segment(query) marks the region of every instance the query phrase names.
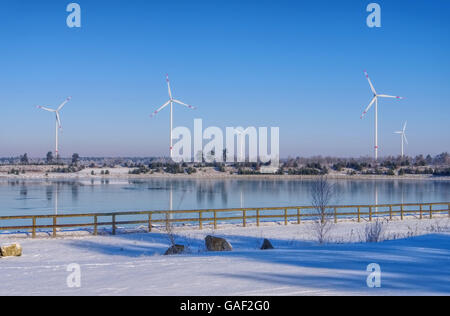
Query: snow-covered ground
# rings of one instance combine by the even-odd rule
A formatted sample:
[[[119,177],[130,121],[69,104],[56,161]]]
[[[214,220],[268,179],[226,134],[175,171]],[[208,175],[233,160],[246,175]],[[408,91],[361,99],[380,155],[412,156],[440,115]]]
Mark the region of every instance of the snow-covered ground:
[[[53,239],[30,239],[16,236],[0,235],[0,245],[18,242],[23,246],[23,257],[0,259],[0,295],[426,295],[450,295],[450,247],[449,218],[444,217],[436,219],[395,221],[388,223],[384,237],[396,239],[377,243],[363,243],[365,223],[345,222],[335,225],[330,236],[331,244],[319,245],[315,242],[311,224],[291,225],[286,226],[276,224],[245,228],[230,226],[214,231],[207,229],[202,231],[186,228],[176,230],[177,242],[189,247],[188,254],[173,256],[162,256],[169,245],[167,236],[163,232],[124,234],[113,236],[76,236]],[[205,251],[203,239],[208,233],[227,238],[235,249],[231,252],[213,253]],[[365,270],[370,263],[378,263],[381,268],[381,288],[368,288],[365,282],[369,273]],[[81,271],[81,288],[69,288],[66,281],[70,273],[66,268],[73,263],[79,264]],[[263,238],[269,238],[276,249],[263,251],[259,250]]]

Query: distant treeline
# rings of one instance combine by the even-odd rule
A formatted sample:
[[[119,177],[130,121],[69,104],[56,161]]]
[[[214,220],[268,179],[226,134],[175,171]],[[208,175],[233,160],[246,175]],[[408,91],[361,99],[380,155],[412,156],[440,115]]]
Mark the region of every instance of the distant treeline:
[[[381,158],[376,162],[371,158],[367,157],[353,158],[325,157],[319,156],[306,158],[302,157],[282,159],[276,174],[297,175],[314,175],[327,174],[333,171],[347,174],[382,175],[428,174],[439,176],[450,176],[450,155],[445,152],[435,156],[427,155],[420,155],[413,157],[398,157],[390,156]],[[117,158],[109,157],[82,157],[75,152],[71,158],[55,158],[49,151],[45,158],[36,158],[30,159],[26,153],[18,157],[0,158],[0,165],[50,165],[54,166],[50,172],[68,173],[75,172],[87,167],[113,168],[119,166],[131,168],[130,174],[158,173],[162,172],[175,174],[180,173],[192,174],[197,172],[199,168],[212,167],[221,172],[227,172],[239,174],[261,174],[261,166],[266,166],[271,163],[256,163],[252,162],[228,164],[219,162],[209,163],[173,163],[168,158],[152,157],[121,157]],[[14,170],[15,174],[24,171]]]
[[[377,162],[375,163],[373,158],[369,157],[351,158],[328,157],[317,156],[306,158],[301,157],[284,159],[285,166],[294,166],[294,164],[301,165],[305,165],[315,163],[319,163],[323,165],[349,166],[350,168],[357,169],[362,166],[363,168],[372,166],[376,164],[385,166],[390,165],[397,167],[404,166],[425,166],[432,165],[439,166],[446,165],[450,166],[450,157],[449,153],[445,152],[435,156],[427,155],[418,155],[414,157],[404,156],[406,157],[394,156],[388,156],[379,158]]]
[[[0,164],[18,164],[22,163],[37,164],[53,164],[57,163],[66,164],[70,164],[74,162],[85,164],[94,163],[98,165],[119,165],[146,164],[158,162],[163,163],[169,163],[171,159],[164,157],[82,157],[75,152],[70,158],[61,158],[55,159],[50,151],[45,158],[29,158],[27,152],[23,155],[12,157],[0,157]],[[305,165],[317,163],[324,165],[339,164],[375,164],[372,157],[346,158],[327,156],[314,156],[312,157],[301,157],[280,159],[280,162],[289,166],[293,166],[293,164],[301,165]],[[381,164],[386,163],[392,163],[398,165],[414,165],[418,166],[433,165],[450,165],[450,156],[448,152],[444,152],[435,156],[429,155],[420,155],[413,157],[388,156],[379,158],[377,163]]]

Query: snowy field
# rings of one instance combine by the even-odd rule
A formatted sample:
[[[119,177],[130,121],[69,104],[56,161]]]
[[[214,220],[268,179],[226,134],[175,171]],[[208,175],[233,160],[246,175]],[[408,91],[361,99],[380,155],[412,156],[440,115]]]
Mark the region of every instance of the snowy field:
[[[394,221],[387,224],[384,238],[391,239],[380,243],[363,243],[366,223],[346,222],[335,225],[331,232],[329,244],[320,245],[315,242],[311,224],[289,225],[268,224],[263,227],[244,228],[231,226],[213,231],[206,229],[202,231],[185,228],[176,230],[177,242],[189,247],[188,254],[173,256],[162,256],[169,245],[168,237],[161,232],[126,234],[114,236],[100,236],[80,235],[55,239],[42,238],[34,240],[18,236],[0,235],[0,245],[18,242],[23,246],[23,257],[0,259],[0,295],[450,295],[450,234],[448,217],[434,219]],[[230,241],[235,250],[225,253],[212,253],[205,250],[203,238],[208,234],[214,234]],[[381,288],[367,288],[366,279],[369,274],[366,270],[369,263],[378,263],[381,268]],[[77,288],[68,288],[66,280],[70,273],[66,269],[72,262],[81,266],[81,286]],[[258,250],[264,238],[269,238],[276,249],[263,251]]]

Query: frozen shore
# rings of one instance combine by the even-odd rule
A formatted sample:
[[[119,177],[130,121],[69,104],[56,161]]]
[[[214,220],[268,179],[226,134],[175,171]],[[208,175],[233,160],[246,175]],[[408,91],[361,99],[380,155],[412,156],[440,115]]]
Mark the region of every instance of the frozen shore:
[[[387,224],[385,235],[390,240],[379,243],[363,243],[366,223],[346,222],[337,224],[331,231],[329,238],[331,242],[324,245],[317,244],[311,224],[293,225],[284,226],[275,224],[258,227],[244,228],[233,226],[215,230],[208,229],[201,231],[187,228],[175,231],[176,241],[188,247],[187,254],[172,256],[162,256],[170,244],[164,231],[96,237],[84,235],[53,239],[28,239],[0,234],[0,244],[19,242],[23,248],[23,257],[0,259],[0,271],[2,275],[0,286],[0,295],[450,295],[450,238],[448,217],[430,220],[416,220],[394,221]],[[216,253],[206,251],[203,239],[208,233],[223,237],[230,241],[234,249],[232,252]],[[368,288],[365,282],[369,273],[365,270],[370,263],[377,263],[381,269],[381,288]],[[80,266],[81,287],[67,287],[67,279],[71,273],[66,268],[74,263]],[[258,250],[264,238],[269,238],[276,249],[264,251]]]
[[[317,176],[299,175],[279,175],[273,174],[245,175],[233,174],[218,171],[213,168],[201,168],[198,172],[191,174],[173,174],[161,172],[162,173],[150,173],[138,175],[129,174],[129,171],[135,169],[122,167],[110,168],[87,168],[78,172],[72,173],[61,173],[49,172],[45,166],[36,166],[24,174],[15,175],[7,173],[8,168],[4,166],[0,166],[0,179],[10,179],[23,180],[32,179],[36,180],[55,179],[141,179],[164,178],[191,179],[235,179],[258,180],[305,180],[317,178]],[[329,179],[344,180],[421,180],[444,181],[450,181],[450,177],[438,177],[430,175],[409,175],[397,176],[375,175],[348,175],[343,173],[331,172],[327,175]],[[108,171],[109,175],[101,174],[102,170],[104,172]]]

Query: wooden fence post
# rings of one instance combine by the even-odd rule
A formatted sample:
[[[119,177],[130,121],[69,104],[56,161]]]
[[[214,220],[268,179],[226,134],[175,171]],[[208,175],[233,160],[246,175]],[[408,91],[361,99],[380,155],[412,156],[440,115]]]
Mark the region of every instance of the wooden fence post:
[[[336,225],[337,221],[337,209],[335,206],[334,211],[334,222]]]
[[[151,232],[152,230],[152,213],[149,213],[148,216],[148,231]]]
[[[116,216],[114,213],[112,216],[112,235],[116,235]]]
[[[33,216],[32,221],[32,238],[36,238],[36,217]]]
[[[57,217],[55,216],[53,216],[53,238],[56,238],[56,233]]]
[[[419,212],[421,220],[425,218],[433,218],[433,212],[442,213],[448,212],[448,217],[450,217],[450,203],[446,202],[440,203],[424,203],[384,205],[328,206],[327,211],[331,218],[331,208],[333,209],[334,223],[338,223],[339,217],[348,214],[351,216],[357,215],[358,223],[364,218],[365,214],[369,214],[369,221],[373,221],[373,215],[378,216],[373,212],[378,208],[384,209],[378,215],[384,218],[388,216],[392,220],[399,212],[402,221],[412,213],[416,219],[415,213]],[[243,227],[247,227],[247,223],[248,219],[256,218],[256,224],[259,228],[265,210],[273,210],[278,212],[283,210],[283,214],[277,214],[266,217],[279,222],[279,218],[284,218],[284,225],[289,225],[289,217],[292,217],[292,222],[296,216],[298,225],[302,221],[301,216],[310,217],[310,213],[301,214],[302,208],[309,209],[309,207],[298,207],[290,208],[285,206],[277,208],[256,209],[248,210],[251,212],[256,211],[256,216],[252,213],[247,217],[247,209],[235,209],[236,213],[242,210],[242,219]],[[28,235],[31,233],[31,238],[36,238],[38,226],[37,223],[40,217],[46,218],[47,223],[52,220],[53,224],[45,225],[53,238],[57,238],[58,228],[67,227],[76,227],[76,224],[65,220],[58,223],[59,218],[67,219],[69,217],[58,215],[48,215],[44,216],[34,215],[18,216],[13,218],[32,220],[32,224],[22,227]],[[214,229],[218,228],[218,220],[226,221],[225,217],[218,217],[218,213],[227,212],[227,210],[222,210],[208,209],[210,210],[189,211],[194,217],[187,220],[195,222],[195,213],[198,212],[200,229],[203,229],[203,222],[206,221],[208,225],[214,223]],[[93,218],[93,223],[79,225],[85,225],[93,227],[93,235],[99,235],[99,226],[107,224],[98,219],[105,216],[98,213],[82,214],[82,217]],[[149,211],[143,212],[129,212],[133,215],[148,216],[148,231],[152,232],[153,212]],[[112,235],[116,235],[118,222],[116,217],[122,215],[117,213],[112,213],[107,217],[112,216]],[[351,207],[352,211],[338,213],[340,208],[347,209]],[[203,213],[213,214],[213,219],[209,214],[206,218]],[[368,213],[363,212],[365,208],[369,209]],[[353,212],[353,208],[357,208],[357,213]],[[297,209],[297,214],[294,213],[293,209]],[[419,210],[414,209],[419,205]],[[172,218],[169,222],[176,221]],[[389,211],[385,210],[389,206]],[[400,210],[395,209],[400,206]],[[157,216],[155,221],[159,221]],[[235,217],[238,221],[240,217]],[[287,211],[292,210],[291,214]],[[444,208],[447,204],[447,210]],[[143,223],[147,222],[144,219]]]
[[[96,214],[94,217],[94,236],[97,236],[98,232],[98,228],[97,223],[98,225],[98,218]]]

